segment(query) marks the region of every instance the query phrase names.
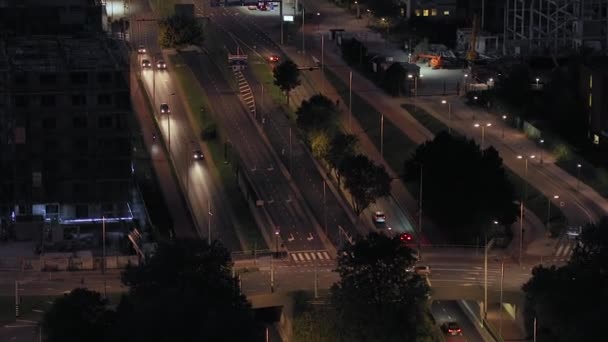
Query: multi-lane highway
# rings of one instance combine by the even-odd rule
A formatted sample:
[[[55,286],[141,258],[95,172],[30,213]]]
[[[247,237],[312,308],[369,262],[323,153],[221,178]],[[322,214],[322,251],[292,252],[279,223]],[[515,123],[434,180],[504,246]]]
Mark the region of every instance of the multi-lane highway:
[[[284,165],[290,170],[290,174],[300,190],[307,203],[311,208],[316,218],[335,244],[339,239],[339,226],[351,235],[367,231],[366,225],[359,222],[345,202],[340,203],[339,198],[340,194],[327,182],[327,178],[322,175],[316,165],[314,160],[297,134],[297,130],[293,124],[287,117],[281,107],[269,99],[262,89],[263,85],[256,78],[250,69],[245,69],[244,74],[257,100],[256,104],[258,113],[256,120]],[[210,10],[209,14],[224,36],[224,42],[230,51],[236,52],[238,47],[242,50],[249,51],[256,63],[270,63],[267,58],[272,55],[282,56],[280,50],[271,39],[241,16],[238,8],[215,8]]]
[[[218,239],[231,251],[241,250],[241,243],[237,237],[232,222],[233,213],[221,189],[221,184],[211,171],[212,167],[207,160],[194,160],[193,151],[199,149],[206,151],[199,138],[199,132],[194,130],[181,94],[172,74],[170,67],[166,70],[159,70],[156,66],[157,62],[166,58],[162,53],[158,45],[158,25],[154,14],[149,7],[147,1],[140,1],[140,12],[132,13],[131,43],[135,52],[140,45],[145,46],[146,52],[137,56],[137,65],[133,65],[134,71],[140,73],[149,98],[153,103],[154,114],[160,131],[157,131],[156,126],[148,127],[144,130],[163,137],[163,141],[170,154],[176,175],[201,237],[206,237],[210,234],[213,239]],[[152,158],[161,151],[161,142],[159,138],[151,148]],[[169,104],[170,114],[160,114],[160,106],[163,103]],[[142,62],[145,58],[153,64],[151,68],[142,69]]]

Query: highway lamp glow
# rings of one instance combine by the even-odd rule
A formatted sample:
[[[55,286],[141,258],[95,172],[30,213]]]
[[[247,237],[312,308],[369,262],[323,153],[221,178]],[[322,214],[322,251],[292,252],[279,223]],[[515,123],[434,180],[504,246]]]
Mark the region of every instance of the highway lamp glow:
[[[448,133],[451,134],[451,126],[452,114],[452,110],[451,103],[446,100],[442,100],[441,103],[443,104],[447,104],[448,106]]]
[[[540,139],[539,142],[541,146],[540,151],[540,163],[543,164],[543,146],[542,146],[544,143],[544,139]]]
[[[538,89],[539,85],[540,78],[538,78],[538,77],[534,80],[536,80],[536,86]]]
[[[528,163],[528,159],[534,159],[536,155],[531,155],[526,157],[522,155],[518,155],[516,159],[523,159],[525,163],[524,173],[524,177],[522,179],[522,185],[524,189],[520,203],[520,215],[519,222],[520,220],[519,253],[519,265],[521,266],[522,262],[523,240],[523,220],[524,206],[524,202],[527,198],[527,190],[528,182],[527,184]]]
[[[485,135],[485,129],[486,127],[490,127],[493,125],[490,123],[486,123],[485,125],[483,124],[475,123],[474,126],[476,128],[480,128],[481,126],[481,143],[480,147],[482,151],[484,149]]]
[[[505,133],[504,135],[505,131],[505,127],[506,123],[505,124],[507,117],[507,115],[502,115],[503,124],[502,129],[502,137],[504,140]]]
[[[579,162],[579,164],[577,164],[577,178],[576,189],[578,192],[579,188],[581,174],[581,170],[582,166]]]
[[[551,198],[549,197],[547,197],[547,219],[546,224],[547,234],[550,233],[551,212]],[[554,195],[552,199],[557,200],[561,197],[558,195]]]

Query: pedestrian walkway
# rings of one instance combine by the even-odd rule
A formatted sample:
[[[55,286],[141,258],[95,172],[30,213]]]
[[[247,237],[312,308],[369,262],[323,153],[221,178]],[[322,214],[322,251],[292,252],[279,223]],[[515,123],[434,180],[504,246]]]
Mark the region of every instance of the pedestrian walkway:
[[[320,250],[322,251],[316,251],[294,252],[290,252],[290,257],[292,262],[299,264],[306,263],[310,263],[310,264],[322,262],[333,261],[328,251]]]

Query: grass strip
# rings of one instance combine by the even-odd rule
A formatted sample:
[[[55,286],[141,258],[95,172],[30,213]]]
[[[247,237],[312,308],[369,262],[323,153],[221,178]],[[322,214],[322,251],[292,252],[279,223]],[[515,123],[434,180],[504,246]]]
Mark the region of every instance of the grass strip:
[[[225,136],[214,120],[209,98],[183,60],[179,55],[171,55],[169,58],[175,74],[183,89],[187,104],[194,115],[200,132],[211,127],[216,127],[218,134],[218,138],[206,140],[206,144],[211,154],[210,158],[214,161],[216,168],[213,172],[215,177],[221,181],[221,188],[229,202],[235,215],[233,221],[239,234],[244,240],[245,250],[262,249],[268,248],[254,220],[247,203],[240,191],[232,164],[224,164],[224,146]]]
[[[435,135],[443,131],[448,131],[448,126],[441,121],[437,119],[423,109],[413,104],[402,104],[401,107],[408,111],[413,117]]]
[[[418,145],[410,139],[396,126],[389,120],[384,120],[384,158],[390,167],[398,174],[403,174],[403,165],[406,159],[413,154]],[[381,114],[366,101],[353,91],[352,96],[352,115],[356,118],[363,130],[362,132],[354,132],[355,135],[366,133],[379,151],[381,144]],[[348,98],[349,92],[348,85],[330,70],[326,68],[325,75],[329,81],[337,91],[342,98]]]

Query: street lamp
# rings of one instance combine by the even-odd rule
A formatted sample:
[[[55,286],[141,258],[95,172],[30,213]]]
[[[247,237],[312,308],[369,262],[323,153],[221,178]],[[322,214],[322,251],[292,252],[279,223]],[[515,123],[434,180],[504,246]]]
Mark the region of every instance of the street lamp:
[[[536,80],[536,87],[538,88],[539,87],[539,83],[540,79],[538,76],[535,80]]]
[[[280,232],[278,226],[275,230],[275,257],[278,258],[279,254],[279,236]]]
[[[545,141],[543,140],[545,139],[541,139],[539,140],[540,146],[540,163],[543,164],[543,145]]]
[[[447,104],[448,106],[448,122],[449,120],[448,127],[448,131],[451,135],[451,126],[452,108],[451,103],[446,100],[442,100],[441,103],[443,104]]]
[[[579,188],[581,174],[581,170],[582,166],[579,162],[579,164],[577,164],[577,178],[576,189],[578,192]]]
[[[549,197],[547,197],[548,202],[547,217],[547,221],[546,226],[548,231],[550,231],[551,210],[551,198]],[[559,195],[554,195],[553,198],[554,199],[556,200],[560,198]]]
[[[468,74],[464,74],[464,85],[463,87],[465,95],[466,95],[468,83],[468,79],[469,75]]]
[[[502,115],[503,124],[502,131],[502,136],[503,140],[505,136],[504,132],[505,134],[505,127],[506,123],[507,115]]]
[[[528,159],[534,159],[535,157],[534,155],[526,156],[518,155],[517,158],[525,160],[525,167],[524,176],[522,180],[524,184],[524,193],[522,198],[520,202],[520,235],[519,240],[520,238],[519,249],[519,265],[521,266],[522,262],[523,240],[523,222],[524,206],[524,202],[527,197],[527,181],[526,181],[528,169]]]
[[[358,1],[355,1],[354,3],[356,6],[356,18],[359,19],[361,18],[360,11],[360,9]]]
[[[482,124],[476,123],[475,122],[474,127],[479,128],[481,128],[481,148],[482,152],[484,148],[485,132],[485,128],[487,127],[491,127],[493,125],[490,123]]]

